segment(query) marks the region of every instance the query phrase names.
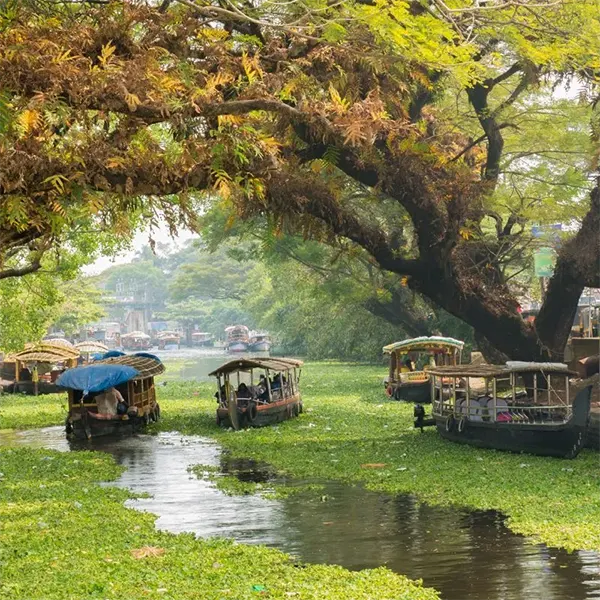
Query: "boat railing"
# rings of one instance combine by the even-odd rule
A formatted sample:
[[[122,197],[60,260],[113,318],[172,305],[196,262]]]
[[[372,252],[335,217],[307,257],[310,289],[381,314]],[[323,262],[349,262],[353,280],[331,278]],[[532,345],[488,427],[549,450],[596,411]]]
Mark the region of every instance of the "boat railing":
[[[423,382],[428,380],[429,376],[426,372],[422,371],[418,371],[414,372],[410,372],[400,373],[400,383],[415,382]]]
[[[534,404],[528,401],[524,402],[510,402],[503,398],[481,397],[468,400],[457,398],[455,402],[453,398],[434,400],[433,409],[433,415],[445,417],[452,415],[457,419],[465,417],[469,420],[496,423],[507,423],[524,425],[539,424],[558,424],[568,422],[572,415],[572,406],[563,403],[557,404]]]

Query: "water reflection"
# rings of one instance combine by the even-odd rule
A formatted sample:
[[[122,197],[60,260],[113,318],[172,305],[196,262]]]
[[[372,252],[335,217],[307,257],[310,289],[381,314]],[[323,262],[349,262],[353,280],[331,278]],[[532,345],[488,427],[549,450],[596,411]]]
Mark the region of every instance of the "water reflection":
[[[282,500],[268,500],[255,496],[231,497],[223,495],[208,482],[200,480],[188,472],[188,466],[199,463],[218,466],[224,471],[234,473],[242,480],[268,482],[276,477],[270,469],[249,461],[233,461],[208,439],[168,433],[152,436],[127,437],[117,441],[99,439],[72,447],[64,438],[62,427],[26,432],[0,434],[0,444],[19,444],[52,448],[63,451],[85,447],[110,452],[127,470],[115,485],[153,495],[130,503],[132,507],[158,514],[157,527],[174,532],[190,531],[204,537],[229,536],[246,543],[263,544],[286,551],[307,562],[339,564],[351,569],[373,568],[383,565],[440,590],[445,600],[600,600],[600,555],[590,552],[568,553],[538,545],[527,544],[525,538],[513,534],[504,526],[502,518],[495,512],[471,512],[430,507],[420,504],[411,496],[392,497],[337,483],[326,483],[323,492],[294,495]]]

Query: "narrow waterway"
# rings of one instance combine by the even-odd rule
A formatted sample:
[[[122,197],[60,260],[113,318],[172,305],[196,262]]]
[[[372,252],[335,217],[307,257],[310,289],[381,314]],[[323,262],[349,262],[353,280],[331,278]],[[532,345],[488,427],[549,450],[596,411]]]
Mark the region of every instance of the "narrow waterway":
[[[445,600],[600,600],[600,555],[590,552],[567,552],[528,543],[526,538],[513,534],[504,526],[502,517],[494,512],[471,512],[425,506],[408,495],[393,497],[338,483],[326,483],[323,491],[294,495],[281,500],[268,500],[255,496],[229,497],[188,472],[188,466],[199,463],[216,466],[245,480],[269,481],[273,478],[269,470],[245,461],[234,462],[210,439],[169,433],[154,436],[143,435],[115,440],[98,439],[83,447],[108,452],[127,469],[114,485],[148,493],[153,497],[131,501],[130,506],[158,515],[157,527],[174,532],[192,532],[201,537],[226,536],[248,544],[263,544],[283,550],[306,562],[336,564],[352,569],[374,568],[382,565],[438,589]],[[73,446],[65,439],[63,427],[55,427],[15,433],[0,433],[0,444],[51,448],[62,451],[76,450],[82,446]]]

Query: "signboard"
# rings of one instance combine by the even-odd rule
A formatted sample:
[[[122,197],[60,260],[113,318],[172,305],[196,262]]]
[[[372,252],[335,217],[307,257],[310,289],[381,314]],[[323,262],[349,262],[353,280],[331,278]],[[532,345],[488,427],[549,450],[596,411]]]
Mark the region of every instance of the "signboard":
[[[556,255],[554,250],[551,248],[541,248],[534,253],[534,265],[536,277],[540,277],[547,278],[553,276]]]

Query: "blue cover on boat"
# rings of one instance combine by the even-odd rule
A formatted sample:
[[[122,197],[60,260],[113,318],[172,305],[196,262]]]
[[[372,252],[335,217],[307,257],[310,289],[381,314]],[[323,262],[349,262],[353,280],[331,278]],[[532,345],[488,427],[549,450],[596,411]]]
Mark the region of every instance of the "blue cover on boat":
[[[139,371],[133,367],[122,365],[100,364],[94,364],[85,366],[69,369],[59,376],[55,384],[61,387],[84,391],[85,394],[92,392],[99,392],[126,382],[138,375]]]
[[[110,350],[103,355],[103,359],[111,358],[115,357],[124,356],[125,354],[126,353],[116,350]]]
[[[102,360],[104,359],[104,355],[101,353],[97,353],[92,356],[92,360],[97,361]]]
[[[133,355],[147,358],[154,360],[158,362],[161,362],[160,358],[150,353],[142,352],[138,352]]]

